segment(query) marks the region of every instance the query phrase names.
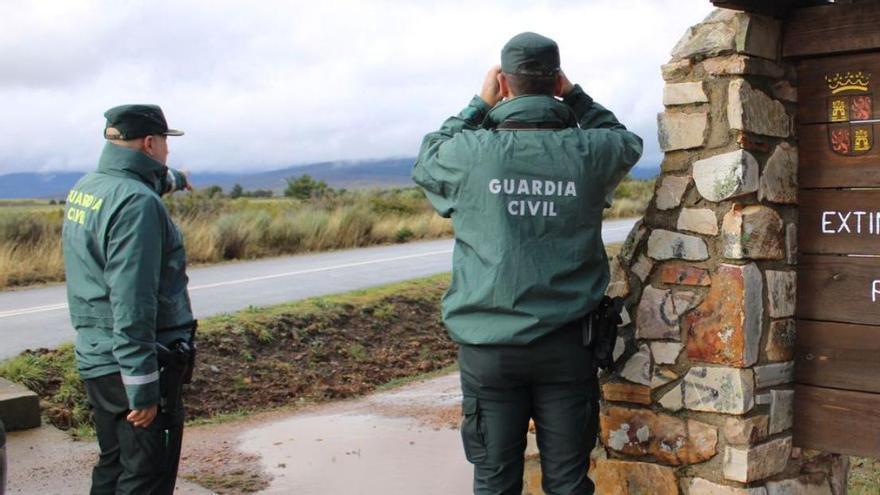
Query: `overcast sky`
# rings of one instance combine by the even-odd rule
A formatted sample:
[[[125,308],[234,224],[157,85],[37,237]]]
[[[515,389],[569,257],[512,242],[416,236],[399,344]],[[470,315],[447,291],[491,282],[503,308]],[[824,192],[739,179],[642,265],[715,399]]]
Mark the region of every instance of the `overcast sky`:
[[[4,118],[0,119],[0,174],[29,171],[86,170],[94,167],[102,145],[103,111],[119,103],[160,103],[172,127],[187,131],[184,137],[172,138],[169,165],[199,171],[252,171],[320,161],[415,156],[422,136],[438,127],[447,116],[458,112],[479,89],[487,68],[498,62],[501,46],[515,33],[532,30],[553,38],[560,44],[563,70],[597,100],[614,111],[622,122],[645,138],[646,152],[639,166],[655,167],[661,159],[656,137],[656,113],[662,110],[659,66],[669,60],[669,52],[688,27],[701,21],[711,10],[710,0],[620,0],[424,1],[420,0],[302,1],[177,0],[171,1],[0,0],[0,97]]]

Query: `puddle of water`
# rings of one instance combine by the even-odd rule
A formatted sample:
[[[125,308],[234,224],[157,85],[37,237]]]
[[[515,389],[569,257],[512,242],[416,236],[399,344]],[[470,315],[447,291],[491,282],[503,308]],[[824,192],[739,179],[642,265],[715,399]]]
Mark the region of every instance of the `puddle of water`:
[[[339,413],[296,417],[263,426],[242,434],[240,450],[260,454],[265,468],[274,478],[266,493],[309,495],[351,494],[356,495],[411,495],[416,493],[426,495],[466,494],[472,492],[472,467],[465,459],[458,430],[446,428],[437,429],[420,425],[411,418],[391,418],[370,414]]]

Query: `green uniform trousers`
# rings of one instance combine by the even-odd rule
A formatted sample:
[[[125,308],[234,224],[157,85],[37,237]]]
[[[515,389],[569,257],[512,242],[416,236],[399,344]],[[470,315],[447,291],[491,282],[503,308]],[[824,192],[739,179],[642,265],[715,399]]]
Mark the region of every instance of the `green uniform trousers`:
[[[541,463],[543,491],[548,495],[585,495],[594,493],[594,486],[587,476],[590,452],[595,445],[598,425],[598,380],[592,351],[583,346],[580,321],[566,326],[526,346],[483,345],[479,346],[464,345],[459,348],[459,361],[463,396],[463,418],[461,431],[466,457],[474,466],[474,494],[479,495],[521,495],[523,484],[524,456],[529,419],[534,418]]]
[[[113,494],[162,495],[173,493],[176,482],[183,431],[183,410],[181,401],[168,406],[158,413],[153,422],[147,428],[135,427],[125,419],[129,411],[127,396],[119,372],[85,381],[86,394],[93,411],[100,452],[99,461],[93,469],[91,495]]]

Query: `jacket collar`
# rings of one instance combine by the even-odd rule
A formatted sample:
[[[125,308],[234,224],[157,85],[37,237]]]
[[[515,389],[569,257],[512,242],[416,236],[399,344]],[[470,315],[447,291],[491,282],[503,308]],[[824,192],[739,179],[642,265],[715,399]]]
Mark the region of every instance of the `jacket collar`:
[[[533,123],[540,122],[547,122],[560,123],[567,127],[577,127],[577,117],[573,110],[566,104],[552,97],[543,95],[522,95],[503,102],[495,106],[488,114],[482,124],[484,128],[495,128],[501,123],[508,120]]]
[[[164,178],[167,172],[167,167],[143,153],[107,142],[103,150],[98,163],[98,171],[109,175],[132,178],[143,182],[159,195],[162,191]]]

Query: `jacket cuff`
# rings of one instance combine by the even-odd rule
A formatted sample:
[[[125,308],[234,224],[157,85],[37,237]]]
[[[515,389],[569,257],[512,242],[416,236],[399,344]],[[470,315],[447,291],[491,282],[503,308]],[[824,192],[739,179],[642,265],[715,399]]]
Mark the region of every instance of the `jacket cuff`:
[[[125,376],[123,376],[123,381],[130,409],[135,410],[144,409],[157,404],[160,402],[160,390],[157,370],[155,380],[140,384],[134,384],[126,383]]]
[[[571,107],[579,120],[588,112],[593,105],[593,99],[588,95],[585,92],[579,84],[575,84],[573,88],[563,99],[564,103]]]
[[[462,110],[458,116],[470,124],[475,125],[480,125],[491,108],[483,99],[476,95],[475,95],[466,108]]]
[[[165,193],[173,193],[173,192],[186,189],[188,183],[186,175],[182,172],[172,168],[168,168],[166,176],[166,189]]]

